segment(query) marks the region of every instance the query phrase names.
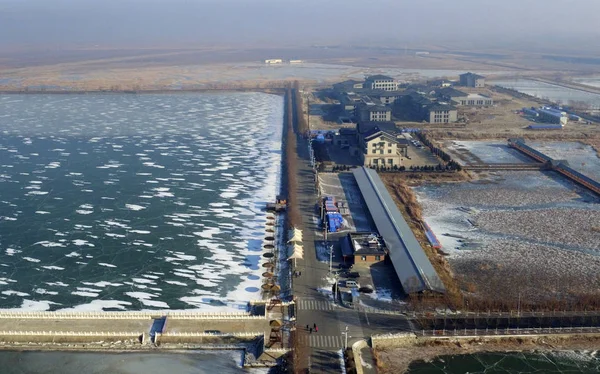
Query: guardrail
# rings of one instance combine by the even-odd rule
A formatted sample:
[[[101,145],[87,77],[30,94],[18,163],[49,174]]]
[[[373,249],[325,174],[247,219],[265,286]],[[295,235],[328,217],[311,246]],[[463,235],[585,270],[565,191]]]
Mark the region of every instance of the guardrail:
[[[241,332],[223,333],[197,332],[170,332],[156,333],[157,336],[170,337],[226,337],[230,336],[235,337],[255,337],[264,335],[263,331],[259,332]]]
[[[395,315],[405,315],[405,313],[398,311],[381,309],[370,307],[359,306],[359,310],[368,313],[382,314]]]
[[[464,311],[448,312],[446,313],[437,311],[423,312],[405,311],[400,313],[405,315],[409,318],[427,318],[431,319],[436,318],[440,319],[447,318],[484,318],[488,317],[497,318],[503,318],[507,317],[514,318],[539,317],[569,317],[592,316],[600,316],[600,311],[542,311],[536,312],[511,310],[513,311],[490,311],[484,312]]]
[[[462,329],[446,330],[442,329],[438,330],[422,330],[417,334],[420,336],[494,336],[535,335],[568,334],[587,334],[591,333],[598,334],[600,333],[600,327],[559,327],[555,328],[512,328],[490,329]]]
[[[32,312],[10,311],[0,311],[0,319],[95,319],[149,319],[164,316],[173,319],[265,319],[266,315],[252,315],[246,312],[218,312],[214,313],[200,312],[171,312],[167,311],[147,312],[128,311],[120,312]]]
[[[124,337],[139,336],[143,334],[142,332],[87,332],[65,331],[0,331],[0,336],[22,336],[26,335],[37,336],[87,336],[110,337]]]

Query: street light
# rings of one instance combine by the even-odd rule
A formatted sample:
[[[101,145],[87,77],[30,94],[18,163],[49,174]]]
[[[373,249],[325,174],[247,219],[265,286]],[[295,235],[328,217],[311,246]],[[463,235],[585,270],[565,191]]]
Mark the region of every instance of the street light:
[[[348,345],[348,327],[346,324],[345,329],[345,331],[342,331],[341,334],[344,335],[345,339],[344,344],[344,350],[346,350]]]

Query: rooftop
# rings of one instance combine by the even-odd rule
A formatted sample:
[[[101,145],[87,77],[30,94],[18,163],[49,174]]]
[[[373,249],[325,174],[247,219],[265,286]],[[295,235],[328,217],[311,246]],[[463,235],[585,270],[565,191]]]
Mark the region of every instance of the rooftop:
[[[393,80],[393,78],[391,77],[379,74],[380,75],[375,75],[369,76],[365,79],[367,80]]]
[[[453,106],[448,104],[440,103],[432,103],[427,106],[427,109],[431,111],[445,111],[454,110],[457,108]]]
[[[445,288],[442,282],[412,231],[403,217],[376,171],[361,166],[353,171],[360,190],[376,226],[388,249],[388,254],[404,290],[408,294],[426,291],[445,293]]]
[[[450,87],[446,88],[444,88],[437,91],[444,96],[451,97],[461,97],[468,96],[468,94],[466,93]]]
[[[462,77],[463,76],[470,76],[475,79],[482,79],[486,77],[480,75],[469,72],[459,75]]]
[[[385,122],[387,121],[375,122],[366,121],[364,122],[359,122],[356,127],[358,132],[363,135],[367,132],[371,131],[372,129],[376,129],[382,131],[395,135],[400,132],[396,126],[394,122]]]
[[[385,244],[382,239],[378,234],[369,232],[357,232],[355,233],[349,233],[347,237],[351,248],[354,255],[384,255],[387,251]]]

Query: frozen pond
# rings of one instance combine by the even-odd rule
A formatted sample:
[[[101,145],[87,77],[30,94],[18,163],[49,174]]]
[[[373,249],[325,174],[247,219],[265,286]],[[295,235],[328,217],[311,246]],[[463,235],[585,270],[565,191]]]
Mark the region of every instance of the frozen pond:
[[[600,159],[595,151],[591,146],[577,142],[528,142],[528,145],[554,159],[563,160],[567,160],[572,168],[596,180],[600,180]]]
[[[516,171],[506,172],[482,173],[480,181],[468,183],[450,183],[438,185],[425,185],[414,189],[423,208],[423,216],[439,239],[455,273],[460,275],[463,285],[471,283],[479,294],[494,298],[513,297],[505,292],[518,288],[523,295],[531,295],[531,299],[560,292],[596,292],[600,279],[600,236],[598,224],[600,220],[600,205],[597,198],[554,172]]]
[[[508,146],[506,142],[496,141],[498,142],[476,141],[449,141],[444,144],[445,149],[454,157],[456,161],[463,165],[486,163],[492,164],[497,163],[520,163],[533,162],[530,158],[524,155],[520,152]]]
[[[0,95],[0,303],[0,308],[110,310],[216,308],[241,309],[248,300],[260,297],[260,263],[266,218],[263,208],[278,192],[281,157],[283,97],[260,93],[222,93],[216,94],[130,95]]]
[[[567,105],[573,102],[580,101],[590,105],[592,109],[600,109],[600,95],[593,93],[583,91],[564,87],[543,82],[524,79],[514,79],[512,80],[494,81],[489,83],[496,85],[516,90],[523,93],[551,101],[559,104],[563,104]]]

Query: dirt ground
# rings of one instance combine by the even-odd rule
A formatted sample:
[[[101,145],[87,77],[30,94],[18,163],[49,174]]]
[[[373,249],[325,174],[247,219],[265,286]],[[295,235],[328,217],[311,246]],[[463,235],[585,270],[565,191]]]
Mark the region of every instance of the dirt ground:
[[[393,348],[384,348],[376,350],[374,354],[377,364],[378,372],[382,374],[394,374],[407,372],[410,363],[418,361],[429,361],[438,356],[468,354],[482,352],[547,352],[565,350],[596,350],[600,341],[600,336],[580,336],[531,337],[508,338],[489,340],[483,338],[455,341],[437,341],[421,342],[411,347]]]

